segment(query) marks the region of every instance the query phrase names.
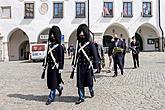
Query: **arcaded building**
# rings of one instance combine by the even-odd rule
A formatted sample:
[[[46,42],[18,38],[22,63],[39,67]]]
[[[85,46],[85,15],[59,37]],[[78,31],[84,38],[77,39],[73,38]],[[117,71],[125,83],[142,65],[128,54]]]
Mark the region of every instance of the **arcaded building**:
[[[71,44],[75,45],[76,39],[76,30],[79,24],[84,23],[88,24],[91,30],[94,34],[94,40],[101,44],[106,48],[108,46],[109,38],[107,35],[113,36],[115,32],[116,33],[124,38],[128,47],[132,36],[134,36],[138,39],[140,43],[140,47],[141,51],[163,51],[164,47],[165,15],[165,10],[163,7],[165,4],[165,0],[0,0],[0,60],[20,60],[29,59],[30,44],[34,44],[43,43],[47,40],[49,30],[52,25],[56,25],[60,27],[62,32],[62,42],[67,47]]]

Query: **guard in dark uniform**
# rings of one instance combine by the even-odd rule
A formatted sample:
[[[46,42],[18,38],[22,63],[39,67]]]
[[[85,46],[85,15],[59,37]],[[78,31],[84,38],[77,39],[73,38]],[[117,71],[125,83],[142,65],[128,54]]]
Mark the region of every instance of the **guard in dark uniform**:
[[[124,45],[123,41],[119,39],[117,34],[115,34],[113,44],[113,54],[114,68],[115,72],[113,73],[115,73],[113,77],[116,77],[118,73],[117,70],[117,64],[121,72],[121,75],[123,75],[123,62],[122,64],[123,58],[123,53]]]
[[[97,70],[98,66],[97,55],[96,47],[95,47],[94,43],[89,40],[90,38],[90,34],[89,29],[86,24],[80,24],[77,30],[77,41],[75,53],[76,54],[74,58],[73,59],[72,68],[73,68],[74,70],[75,66],[73,66],[75,63],[73,62],[76,62],[77,66],[77,85],[79,98],[77,102],[76,100],[76,104],[81,104],[79,103],[84,102],[85,98],[84,87],[88,87],[91,97],[93,97],[94,96],[93,83],[94,74]]]
[[[61,44],[61,32],[59,27],[58,26],[54,26],[50,29],[49,33],[48,44],[48,48],[46,60],[47,66],[47,85],[49,90],[50,88],[50,93],[48,97],[48,99],[46,103],[46,105],[52,104],[50,103],[53,102],[55,98],[56,94],[56,88],[59,92],[59,97],[62,93],[63,88],[59,85],[63,82],[61,78],[61,73],[63,69],[64,61],[64,49],[62,45]]]
[[[135,68],[139,67],[139,51],[140,43],[137,41],[136,41],[135,37],[132,37],[131,47],[130,48],[132,51],[132,55],[133,59],[134,67]]]

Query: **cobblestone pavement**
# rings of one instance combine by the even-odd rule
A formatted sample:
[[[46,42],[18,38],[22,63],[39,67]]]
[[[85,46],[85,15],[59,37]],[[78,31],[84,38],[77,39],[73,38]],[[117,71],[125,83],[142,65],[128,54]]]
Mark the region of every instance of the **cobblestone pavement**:
[[[28,62],[24,61],[0,62],[0,110],[165,110],[165,53],[159,52],[140,52],[140,68],[132,69],[133,66],[131,54],[130,53],[126,54],[126,62],[123,76],[119,74],[118,76],[114,78],[112,77],[113,73],[107,73],[108,67],[108,58],[106,55],[106,66],[100,74],[96,74],[96,83],[94,83],[95,95],[94,99],[90,97],[87,87],[86,90],[86,98],[85,102],[79,105],[75,105],[74,101],[75,102],[78,98],[76,84],[76,79],[72,80],[69,78],[71,70],[70,64],[72,60],[68,59],[65,60],[65,68],[62,75],[65,83],[63,93],[61,97],[57,96],[54,102],[50,105],[46,106],[45,102],[49,93],[46,84],[46,79],[41,80],[42,66],[41,62],[35,63]]]

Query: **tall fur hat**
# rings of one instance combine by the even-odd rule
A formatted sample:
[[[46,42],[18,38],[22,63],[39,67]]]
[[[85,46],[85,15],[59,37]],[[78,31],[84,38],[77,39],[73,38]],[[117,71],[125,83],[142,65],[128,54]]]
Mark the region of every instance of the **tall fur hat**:
[[[90,32],[88,26],[85,24],[80,24],[77,29],[77,40],[81,40],[80,39],[79,35],[83,32],[84,35],[86,40],[89,41],[90,37]]]
[[[49,31],[49,41],[52,42],[52,38],[51,40],[52,35],[53,35],[56,41],[56,43],[60,44],[61,42],[61,31],[59,27],[57,26],[52,26],[52,27]]]

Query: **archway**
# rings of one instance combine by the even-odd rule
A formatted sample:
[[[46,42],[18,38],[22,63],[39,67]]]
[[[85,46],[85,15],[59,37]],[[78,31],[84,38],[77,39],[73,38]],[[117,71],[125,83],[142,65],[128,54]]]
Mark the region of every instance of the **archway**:
[[[130,38],[129,40],[129,34],[126,28],[122,25],[118,23],[115,23],[111,25],[105,30],[103,37],[103,45],[106,52],[108,47],[106,46],[111,45],[108,43],[112,42],[109,40],[112,38],[107,38],[109,39],[105,38],[108,36],[112,36],[113,38],[114,34],[119,34],[117,35],[123,39],[125,39],[126,44],[127,48],[129,46],[129,42]],[[105,44],[107,45],[104,45]]]
[[[10,61],[17,60],[24,60],[29,59],[29,53],[30,49],[29,44],[29,39],[26,33],[20,29],[14,29],[16,30],[12,31],[9,37],[8,46],[8,53],[9,59]]]
[[[38,37],[37,43],[39,44],[44,43],[46,43],[49,35],[49,32],[50,28],[47,28],[41,32]]]
[[[68,47],[71,45],[75,46],[74,47],[75,49],[76,45],[76,42],[77,38],[76,34],[77,32],[75,31],[77,30],[73,31],[69,38]]]
[[[29,41],[26,41],[22,42],[22,43],[19,47],[19,59],[22,60],[28,60],[29,58],[29,52],[30,48],[29,50],[30,45],[29,47]]]
[[[140,49],[143,51],[159,51],[160,49],[160,43],[159,34],[156,28],[152,25],[148,23],[144,23],[146,24],[142,24],[137,30],[135,34],[136,40],[138,40],[140,43]]]
[[[118,34],[119,37],[122,37],[123,40],[124,38],[127,45],[129,44],[129,35],[127,30],[123,25],[116,23],[115,23],[111,25],[105,30],[107,31],[105,31],[103,36],[108,35],[112,36],[113,38],[114,34]]]
[[[135,33],[135,38],[140,44],[140,49],[138,50],[142,51],[143,49],[143,41],[140,35],[141,34]]]

